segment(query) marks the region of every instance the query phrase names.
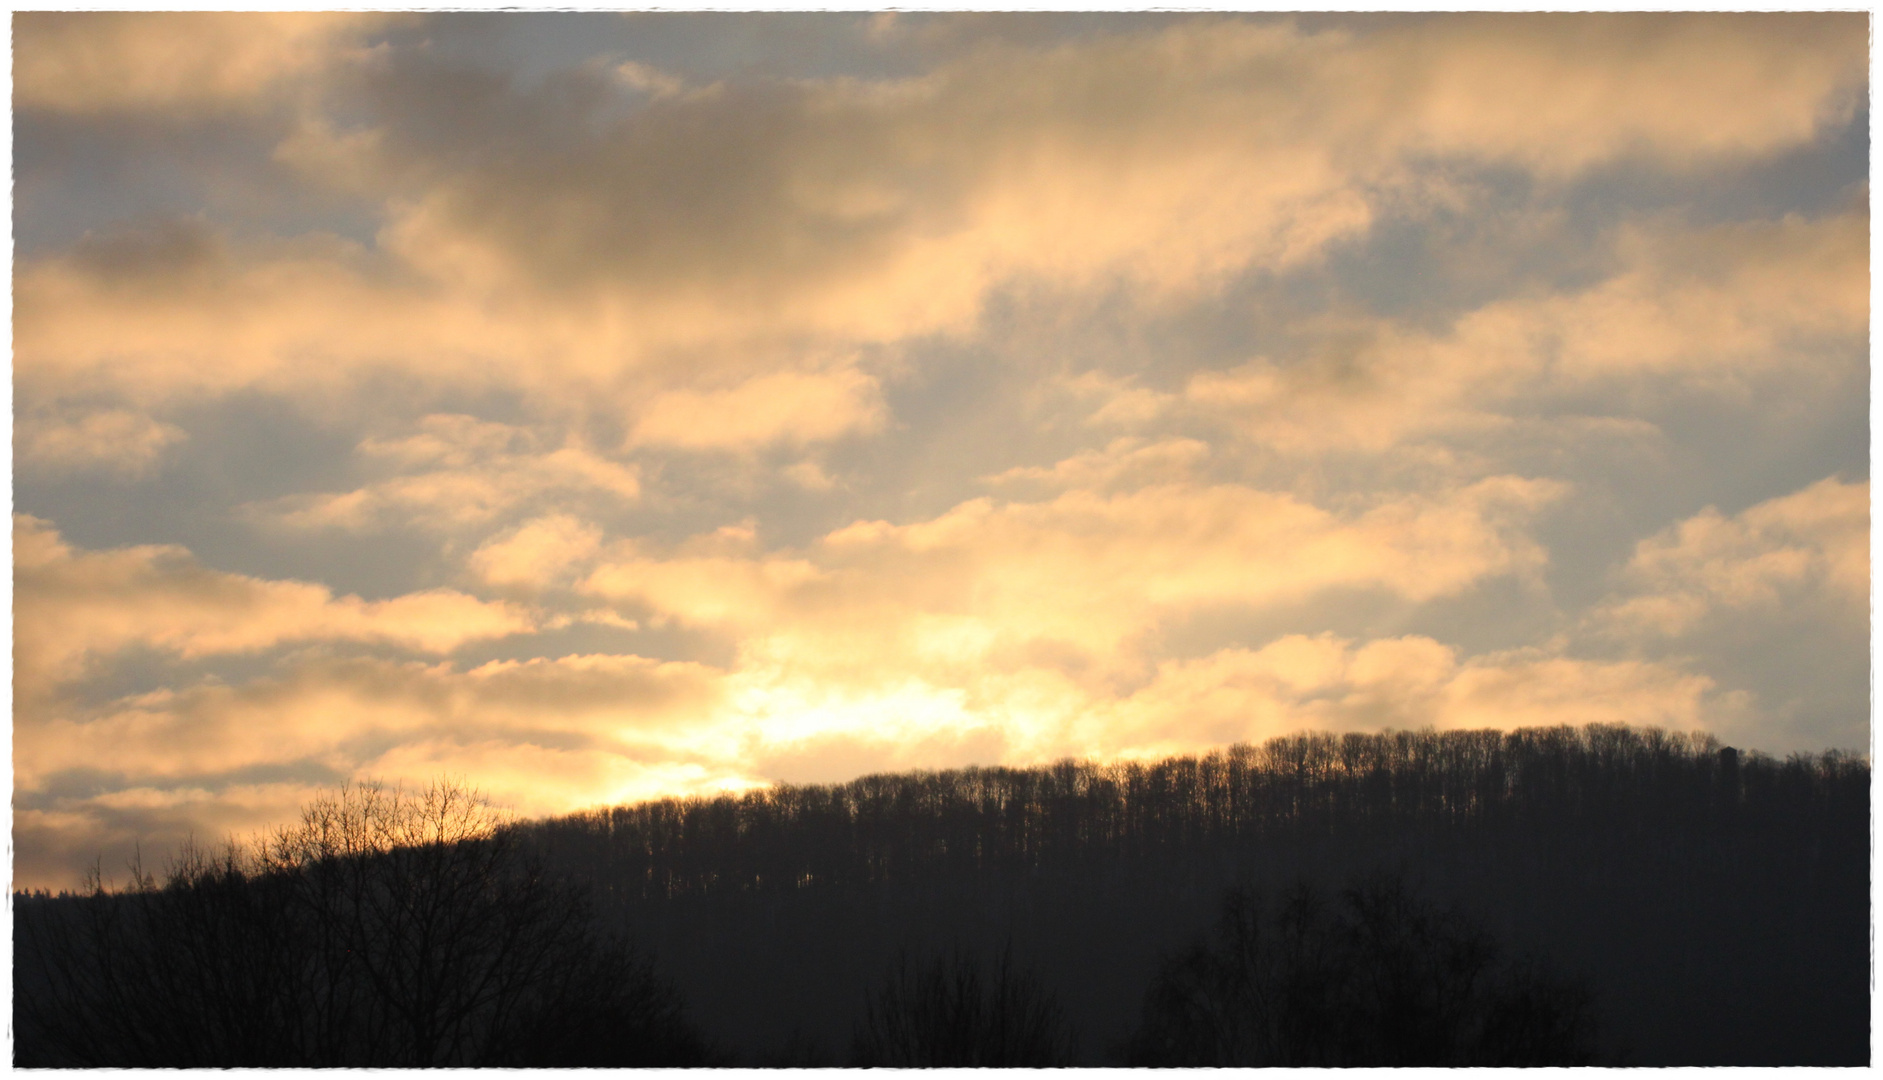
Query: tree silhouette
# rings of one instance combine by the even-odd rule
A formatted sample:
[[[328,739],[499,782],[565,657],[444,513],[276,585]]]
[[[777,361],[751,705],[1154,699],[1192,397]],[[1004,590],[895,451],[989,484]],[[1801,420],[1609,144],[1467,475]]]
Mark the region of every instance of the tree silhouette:
[[[1869,760],[1837,752],[1776,758],[1743,748],[1732,753],[1704,734],[1598,724],[1578,727],[1292,735],[1189,757],[920,772],[590,810],[521,827],[550,863],[596,882],[598,899],[624,924],[658,929],[663,960],[710,1015],[715,1035],[751,1058],[775,1050],[797,1024],[838,1050],[847,1045],[856,987],[878,977],[894,960],[878,943],[932,932],[994,954],[1005,937],[1024,942],[1085,1030],[1123,1032],[1135,1025],[1147,976],[1232,884],[1256,885],[1272,897],[1298,877],[1333,884],[1380,865],[1413,867],[1429,885],[1531,935],[1602,990],[1606,1039],[1656,1064],[1847,1064],[1869,1060]],[[1079,942],[1111,939],[1117,946],[1096,954]]]
[[[1595,724],[1584,727],[1291,735],[1205,754],[1153,762],[1065,762],[1033,769],[991,767],[864,777],[846,784],[775,787],[733,795],[662,800],[585,812],[522,826],[548,857],[582,869],[617,894],[660,900],[687,894],[723,894],[1011,871],[1088,858],[1105,860],[1179,851],[1243,849],[1340,832],[1351,841],[1386,833],[1442,836],[1483,829],[1525,830],[1541,844],[1586,835],[1592,827],[1659,831],[1676,838],[1785,817],[1805,822],[1867,816],[1868,761],[1834,751],[1782,760],[1720,747],[1709,735]]]
[[[22,1037],[21,1064],[148,1066],[690,1064],[705,1060],[704,1045],[682,1019],[676,997],[625,943],[596,934],[585,893],[545,873],[487,802],[459,784],[438,783],[415,795],[366,784],[314,800],[297,825],[279,830],[247,851],[232,846],[213,858],[188,845],[173,858],[162,885],[135,865],[130,889],[111,893],[96,877],[75,910],[31,922],[20,942],[47,982],[20,1002],[31,1040]]]
[[[1240,890],[1226,895],[1214,943],[1200,943],[1165,964],[1146,996],[1140,1028],[1123,1050],[1134,1065],[1335,1067],[1580,1065],[1592,1063],[1593,1016],[1589,992],[1529,959],[1500,966],[1499,948],[1484,931],[1455,910],[1442,910],[1413,896],[1399,876],[1356,881],[1333,904],[1306,883],[1296,885],[1273,907]]]
[[[1296,879],[1337,884],[1378,865],[1408,867],[1434,889],[1574,960],[1605,1005],[1605,1043],[1626,1045],[1644,1064],[1846,1064],[1868,1061],[1869,760],[1832,752],[1783,758],[1721,747],[1703,735],[1599,725],[1515,730],[1293,735],[1200,756],[872,776],[509,823],[474,801],[355,790],[312,805],[295,827],[257,847],[206,855],[186,849],[163,877],[88,896],[14,896],[16,1054],[21,1064],[695,1061],[704,1054],[645,960],[595,927],[633,927],[700,1009],[713,1037],[743,1060],[804,1064],[842,1059],[858,1027],[859,994],[892,967],[897,940],[956,940],[976,956],[1020,942],[1084,1031],[1130,1032],[1142,1017],[1147,978],[1234,884],[1257,888],[1276,906],[1244,898],[1265,963],[1282,961],[1279,909]],[[1587,1026],[1587,995],[1540,967],[1500,962],[1495,954],[1469,982],[1485,1005],[1420,1054],[1473,1060],[1548,1061]],[[1472,971],[1474,938],[1435,913],[1423,935],[1390,933],[1391,904],[1369,925],[1338,891],[1298,918],[1305,945],[1375,926],[1380,956],[1457,944],[1459,970]],[[1261,1046],[1335,1022],[1317,1018],[1313,982],[1341,965],[1297,963],[1293,1024]],[[1200,1061],[1253,1056],[1254,1028],[1198,1051],[1201,1035],[1170,1043]],[[1201,1027],[1208,966],[1191,973]]]
[[[1070,1064],[1071,1040],[1059,1004],[1032,973],[1015,970],[1010,949],[1003,949],[990,980],[975,955],[958,947],[918,969],[904,952],[888,980],[869,1003],[852,1039],[852,1065],[887,1067],[1050,1067]]]

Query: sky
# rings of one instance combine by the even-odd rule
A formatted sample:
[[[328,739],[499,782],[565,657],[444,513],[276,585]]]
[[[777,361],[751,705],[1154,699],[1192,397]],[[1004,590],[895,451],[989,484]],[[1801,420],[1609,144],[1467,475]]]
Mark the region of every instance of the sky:
[[[91,867],[287,821],[313,792],[349,780],[464,779],[522,815],[918,768],[1169,756],[1294,732],[1622,723],[1698,731],[1769,754],[1869,746],[1868,16],[1861,14],[1515,15],[17,14],[14,18],[14,883],[69,888]]]

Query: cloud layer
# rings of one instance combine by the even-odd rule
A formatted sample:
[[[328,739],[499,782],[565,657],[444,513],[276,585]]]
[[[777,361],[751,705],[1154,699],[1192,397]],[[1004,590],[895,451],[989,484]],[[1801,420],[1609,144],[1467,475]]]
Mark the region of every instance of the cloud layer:
[[[526,812],[896,768],[1172,753],[1299,730],[1613,721],[1704,729],[1771,751],[1867,745],[1868,429],[1867,23],[1861,15],[834,17],[733,50],[696,17],[26,13],[16,18],[15,879],[68,885],[97,857],[277,820],[318,784],[459,773]]]

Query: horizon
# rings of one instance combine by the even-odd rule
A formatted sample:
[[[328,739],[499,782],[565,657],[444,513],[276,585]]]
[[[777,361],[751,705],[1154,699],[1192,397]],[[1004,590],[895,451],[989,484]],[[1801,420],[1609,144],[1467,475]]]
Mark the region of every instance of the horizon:
[[[1745,751],[1870,753],[1868,18],[1863,14],[1506,15],[405,13],[388,14],[14,14],[14,889],[73,887],[93,862],[289,821],[314,792],[371,777],[410,787],[449,773],[530,819],[640,801],[921,770],[1163,758],[1295,734],[1622,724],[1705,733]]]
[[[517,813],[514,807],[492,801],[485,792],[455,775],[439,774],[413,783],[405,780],[389,783],[370,775],[353,777],[312,794],[316,801],[343,797],[350,792],[373,790],[397,799],[420,796],[434,788],[460,792],[477,805],[500,816],[493,819],[499,829],[557,824],[608,811],[631,810],[665,804],[693,807],[721,800],[741,801],[787,790],[819,789],[837,791],[871,781],[940,778],[965,774],[1030,771],[1047,773],[1067,765],[1099,773],[1162,768],[1179,763],[1239,762],[1262,770],[1262,753],[1278,745],[1317,740],[1339,745],[1353,739],[1384,739],[1396,736],[1436,736],[1493,732],[1506,736],[1567,730],[1584,736],[1591,729],[1620,729],[1632,736],[1666,736],[1684,752],[1731,753],[1775,765],[1800,761],[1819,765],[1833,759],[1857,760],[1867,769],[1872,764],[1868,750],[1830,747],[1818,752],[1794,752],[1782,758],[1753,747],[1730,747],[1706,732],[1598,724],[1524,728],[1438,729],[1433,727],[1340,732],[1306,729],[1273,735],[1259,742],[1243,741],[1157,757],[1065,758],[1025,765],[971,763],[867,773],[841,779],[808,782],[774,781],[761,785],[712,791],[650,795],[621,802],[596,804],[531,816]],[[251,855],[270,838],[268,832],[218,838],[211,846]],[[108,892],[116,889],[116,878],[99,866],[99,882]],[[192,836],[184,844],[201,853],[205,843]]]
[[[373,776],[357,776],[311,794],[314,801],[343,800],[354,792],[376,791],[396,800],[421,797],[430,790],[448,790],[465,795],[475,805],[496,815],[491,820],[499,831],[580,824],[599,814],[671,805],[688,811],[723,800],[742,802],[790,791],[821,790],[837,792],[873,781],[946,779],[966,775],[1028,771],[1048,774],[1069,765],[1113,782],[1120,771],[1164,769],[1179,763],[1232,764],[1261,771],[1271,766],[1261,758],[1273,746],[1317,740],[1340,745],[1351,740],[1493,732],[1506,736],[1568,730],[1585,736],[1590,729],[1619,728],[1632,736],[1668,736],[1678,753],[1736,753],[1748,761],[1779,765],[1781,758],[1752,747],[1732,747],[1701,731],[1687,732],[1598,724],[1578,726],[1466,729],[1418,728],[1339,733],[1306,729],[1269,736],[1260,742],[1243,741],[1159,757],[1065,758],[1026,765],[978,764],[910,768],[814,782],[773,781],[762,785],[713,791],[650,795],[622,802],[579,806],[537,815],[519,814],[513,807],[490,800],[483,791],[453,775],[440,774],[415,783],[387,783]],[[210,848],[228,852],[246,872],[257,872],[251,861],[271,839],[271,830],[243,836],[225,835],[207,844],[193,836],[164,857],[172,860],[185,848],[199,854]],[[1818,752],[1793,752],[1782,760],[1788,766],[1800,761],[1819,767],[1835,759],[1856,760],[1867,770],[1871,765],[1869,751],[1830,747]],[[96,885],[111,893],[133,884],[139,874],[154,874],[139,853],[124,869],[130,873],[121,886],[115,873],[98,864]],[[13,886],[16,893],[40,896],[84,895],[93,880],[88,876],[82,889]]]

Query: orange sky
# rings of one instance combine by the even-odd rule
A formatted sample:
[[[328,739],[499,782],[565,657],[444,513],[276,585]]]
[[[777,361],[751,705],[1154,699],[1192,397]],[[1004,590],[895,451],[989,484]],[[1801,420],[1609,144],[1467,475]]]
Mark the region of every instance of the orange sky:
[[[1622,721],[1694,729],[1766,751],[1868,747],[1868,25],[1865,15],[1473,16],[221,15],[15,15],[15,884],[69,886],[96,859],[269,824],[335,781],[462,776],[522,813],[890,769],[1178,753],[1295,731]]]

